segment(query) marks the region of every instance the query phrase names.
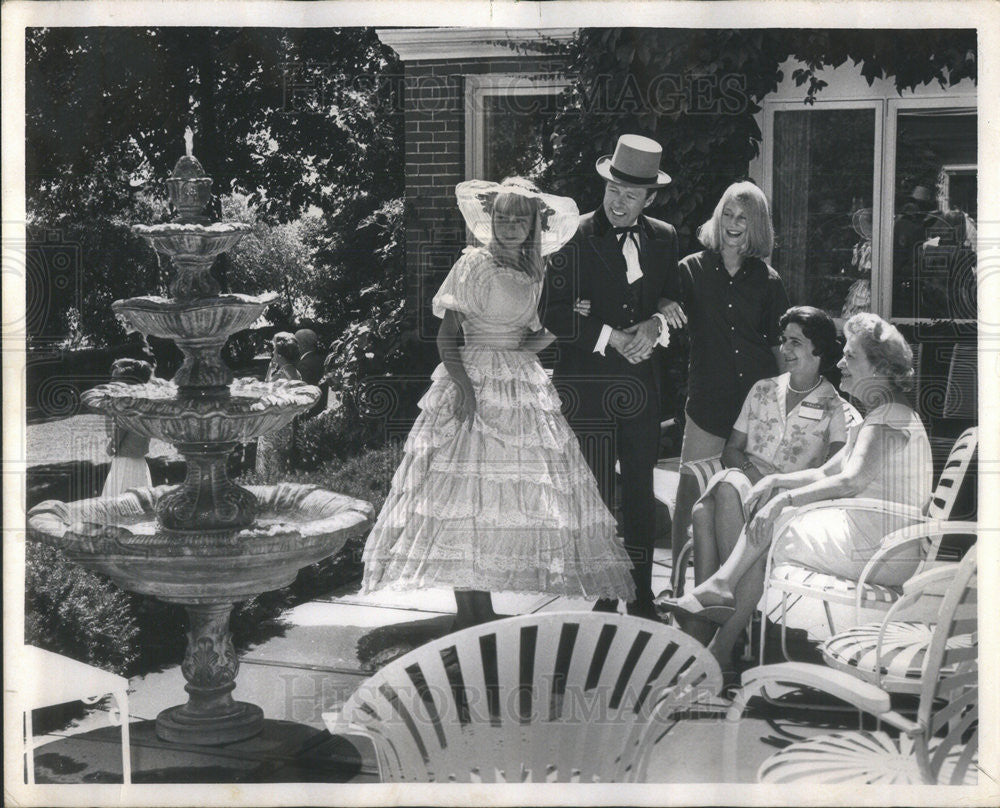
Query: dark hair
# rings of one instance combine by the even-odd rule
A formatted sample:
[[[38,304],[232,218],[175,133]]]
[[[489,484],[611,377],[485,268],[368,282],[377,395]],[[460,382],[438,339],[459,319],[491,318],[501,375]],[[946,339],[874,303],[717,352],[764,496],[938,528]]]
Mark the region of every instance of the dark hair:
[[[838,340],[836,325],[831,317],[823,310],[810,306],[793,306],[783,313],[779,319],[779,329],[783,331],[788,324],[793,323],[799,325],[804,335],[813,344],[813,355],[820,356],[820,370],[831,369],[839,360],[843,351]]]
[[[120,358],[113,362],[111,368],[111,375],[113,380],[142,384],[149,382],[152,376],[153,366],[148,362],[131,358]]]

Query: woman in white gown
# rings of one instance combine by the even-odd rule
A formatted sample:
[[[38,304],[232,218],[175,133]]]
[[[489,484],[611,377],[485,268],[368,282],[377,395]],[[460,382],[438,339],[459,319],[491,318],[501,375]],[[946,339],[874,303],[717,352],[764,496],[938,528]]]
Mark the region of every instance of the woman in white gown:
[[[122,428],[112,417],[107,422],[108,439],[107,451],[112,457],[108,476],[103,487],[101,496],[105,498],[115,497],[130,489],[152,486],[151,476],[146,458],[150,443],[149,438]],[[139,384],[148,383],[152,377],[153,366],[146,361],[127,358],[114,360],[112,366],[111,381]]]
[[[575,233],[579,211],[570,199],[543,194],[527,180],[512,178],[500,184],[475,180],[456,187],[458,203],[472,234],[484,246],[465,249],[433,300],[433,311],[442,321],[437,340],[442,363],[433,371],[431,387],[420,402],[421,411],[404,446],[404,454],[384,506],[365,546],[363,590],[444,587],[455,589],[457,606],[456,629],[496,618],[489,592],[512,591],[630,600],[635,596],[628,557],[616,536],[615,520],[601,500],[597,485],[560,410],[560,399],[536,355],[555,338],[540,325],[537,310],[543,277],[543,256],[555,251]]]

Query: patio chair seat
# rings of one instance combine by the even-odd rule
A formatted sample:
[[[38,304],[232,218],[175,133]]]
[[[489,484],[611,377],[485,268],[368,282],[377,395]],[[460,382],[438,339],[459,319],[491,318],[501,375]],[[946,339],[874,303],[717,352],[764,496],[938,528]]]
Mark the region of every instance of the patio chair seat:
[[[768,758],[758,770],[758,782],[770,784],[805,782],[820,784],[851,783],[875,785],[925,784],[918,765],[914,740],[903,733],[895,739],[884,731],[851,731],[818,736],[794,743]],[[941,765],[938,782],[951,783],[964,750],[956,747],[946,755]],[[970,765],[963,766],[961,780],[956,785],[977,785],[977,770],[975,755]],[[936,745],[931,745],[929,752],[933,755]]]
[[[392,662],[361,685],[340,710],[322,715],[331,734],[362,737],[374,746],[381,779],[387,782],[642,782],[654,744],[685,711],[719,693],[723,682],[718,664],[703,646],[677,629],[636,617],[595,612],[525,614],[466,629],[425,644]]]
[[[850,628],[826,640],[821,647],[824,659],[831,667],[855,674],[892,692],[920,693],[923,663],[933,635],[934,626],[920,621],[892,621],[884,624],[880,656],[878,646],[882,624],[875,623]],[[968,633],[947,638],[948,650],[972,647],[976,638]],[[951,668],[942,668],[941,675],[950,675]]]
[[[822,593],[821,598],[827,601],[855,607],[858,594],[858,582],[790,564],[780,564],[772,568],[770,586],[780,592],[817,597],[817,593]],[[866,582],[861,587],[862,605],[867,608],[885,609],[900,597],[900,590],[893,587]]]

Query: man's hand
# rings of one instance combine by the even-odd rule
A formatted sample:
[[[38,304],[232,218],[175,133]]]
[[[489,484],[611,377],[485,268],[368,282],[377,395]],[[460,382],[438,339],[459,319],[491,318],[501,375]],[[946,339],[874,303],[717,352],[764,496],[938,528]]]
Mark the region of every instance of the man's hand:
[[[614,349],[631,363],[635,364],[638,360],[629,358],[626,354],[626,347],[630,342],[632,338],[632,329],[625,331],[617,329],[613,329],[608,340],[608,346]]]
[[[626,330],[626,334],[631,334],[631,338],[625,346],[623,354],[630,362],[635,363],[646,360],[651,355],[659,337],[660,329],[660,322],[655,318],[650,318]]]
[[[666,318],[668,325],[672,328],[681,329],[687,322],[687,318],[680,304],[667,298],[661,298],[658,303],[657,310]]]

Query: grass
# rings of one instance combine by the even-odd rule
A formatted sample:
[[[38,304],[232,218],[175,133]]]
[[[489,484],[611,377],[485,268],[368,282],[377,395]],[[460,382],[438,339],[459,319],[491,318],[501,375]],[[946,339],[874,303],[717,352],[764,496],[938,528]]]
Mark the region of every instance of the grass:
[[[69,461],[86,460],[96,464],[109,462],[111,458],[106,452],[107,435],[105,430],[106,416],[86,413],[63,419],[28,425],[25,434],[26,453],[25,457],[29,466],[35,466],[62,463]],[[180,457],[173,446],[158,440],[151,440],[149,456]]]

